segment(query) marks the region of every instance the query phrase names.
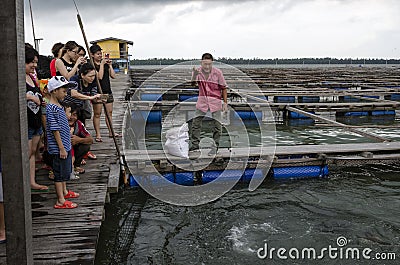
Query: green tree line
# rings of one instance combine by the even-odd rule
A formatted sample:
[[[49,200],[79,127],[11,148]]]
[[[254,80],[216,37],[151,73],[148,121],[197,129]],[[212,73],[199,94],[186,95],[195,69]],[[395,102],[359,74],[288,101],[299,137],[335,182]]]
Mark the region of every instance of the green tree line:
[[[324,58],[298,58],[284,59],[280,58],[270,59],[252,58],[254,59],[234,58],[229,58],[223,57],[215,59],[221,63],[230,64],[248,64],[252,65],[263,64],[325,64],[353,64],[357,65],[370,64],[400,64],[400,59],[386,59],[370,58],[366,59],[362,58],[340,58],[342,59],[328,57]],[[148,59],[135,59],[131,61],[131,65],[171,65],[179,63],[197,59],[184,59],[162,58],[150,58]]]

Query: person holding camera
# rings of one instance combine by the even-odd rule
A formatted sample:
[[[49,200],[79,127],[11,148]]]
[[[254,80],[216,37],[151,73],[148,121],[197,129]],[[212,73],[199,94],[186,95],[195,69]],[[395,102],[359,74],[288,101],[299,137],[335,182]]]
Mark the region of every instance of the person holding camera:
[[[103,95],[103,99],[106,101],[105,104],[106,110],[110,120],[110,124],[107,118],[105,119],[107,127],[109,131],[109,137],[113,137],[111,129],[112,123],[112,116],[113,104],[114,100],[111,88],[110,78],[115,79],[115,72],[112,66],[112,61],[109,57],[109,53],[105,53],[105,58],[103,58],[102,50],[100,46],[95,44],[90,47],[90,54],[93,58],[94,63],[98,73],[98,77],[101,87]],[[96,135],[95,141],[102,142],[100,130],[100,119],[102,111],[102,102],[94,102],[93,106],[94,114],[93,119],[93,123]],[[116,137],[120,136],[119,134],[115,134]]]
[[[87,61],[85,59],[84,57],[78,57],[78,49],[79,51],[78,44],[74,41],[68,41],[64,46],[62,50],[61,58],[57,59],[55,63],[56,71],[56,75],[59,76],[64,76],[68,81],[73,76],[77,74],[79,66]]]

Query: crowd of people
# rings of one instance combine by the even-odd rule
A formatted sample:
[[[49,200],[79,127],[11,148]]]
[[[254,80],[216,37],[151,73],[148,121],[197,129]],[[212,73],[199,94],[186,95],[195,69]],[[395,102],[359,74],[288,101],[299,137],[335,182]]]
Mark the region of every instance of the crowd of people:
[[[115,73],[112,67],[110,59],[104,57],[101,47],[96,44],[91,46],[88,53],[93,59],[94,66],[88,61],[86,50],[74,41],[69,41],[65,43],[55,43],[51,51],[54,57],[50,64],[51,78],[38,80],[36,70],[39,54],[30,44],[25,44],[26,93],[28,120],[29,172],[29,176],[32,192],[47,192],[50,187],[36,183],[36,174],[37,166],[40,162],[49,172],[49,178],[54,181],[57,198],[54,208],[59,209],[68,209],[75,208],[79,205],[68,200],[79,197],[79,193],[67,189],[67,182],[71,180],[79,180],[85,172],[84,166],[88,159],[96,159],[96,155],[91,152],[90,148],[93,142],[103,142],[100,130],[100,120],[103,103],[110,118],[112,117],[113,100],[110,79],[115,77]],[[94,138],[86,128],[86,121],[92,119],[95,132]],[[112,120],[105,119],[109,132],[109,136],[113,137],[111,128]],[[102,90],[99,89],[97,79]]]

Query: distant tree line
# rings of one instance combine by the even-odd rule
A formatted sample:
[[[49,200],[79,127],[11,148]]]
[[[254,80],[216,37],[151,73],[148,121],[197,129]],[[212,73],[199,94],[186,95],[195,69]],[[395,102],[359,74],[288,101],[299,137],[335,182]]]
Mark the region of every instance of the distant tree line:
[[[360,65],[367,64],[400,64],[400,59],[380,59],[348,58],[341,59],[325,57],[327,58],[302,58],[282,59],[280,58],[270,59],[252,58],[254,59],[234,58],[229,58],[223,57],[221,58],[217,58],[216,60],[222,63],[229,64],[248,64],[252,65],[263,64],[267,64],[271,65],[276,64],[350,64]],[[179,63],[197,59],[183,59],[161,58],[151,58],[149,59],[135,59],[131,61],[131,65],[171,65]]]

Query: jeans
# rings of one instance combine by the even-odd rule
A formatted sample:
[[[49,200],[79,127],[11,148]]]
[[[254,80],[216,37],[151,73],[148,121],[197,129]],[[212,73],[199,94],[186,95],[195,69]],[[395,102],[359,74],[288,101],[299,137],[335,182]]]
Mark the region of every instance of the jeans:
[[[196,108],[195,117],[192,122],[191,131],[191,150],[195,149],[199,149],[200,137],[202,125],[202,122],[206,113],[203,112],[197,109]],[[221,116],[221,112],[220,110],[212,113],[213,123],[213,130],[214,148],[218,148],[219,146],[219,142],[222,129],[221,122],[220,124]]]

